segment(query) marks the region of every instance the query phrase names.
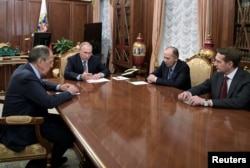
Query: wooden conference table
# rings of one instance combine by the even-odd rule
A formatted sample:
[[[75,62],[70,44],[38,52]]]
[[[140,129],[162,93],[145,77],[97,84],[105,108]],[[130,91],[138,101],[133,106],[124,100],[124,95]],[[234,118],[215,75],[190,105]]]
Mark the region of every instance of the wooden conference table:
[[[217,109],[206,107],[193,107],[185,104],[177,100],[177,96],[181,91],[171,87],[152,85],[143,85],[137,86],[125,81],[117,81],[112,79],[108,82],[95,84],[59,79],[63,82],[68,82],[77,85],[81,91],[80,95],[61,105],[57,108],[60,114],[73,132],[79,143],[89,156],[97,167],[117,168],[120,167],[136,168],[153,167],[170,167],[174,168],[181,167],[187,167],[198,168],[207,167],[207,159],[209,151],[250,151],[250,112],[239,110]],[[137,78],[130,80],[139,80]]]

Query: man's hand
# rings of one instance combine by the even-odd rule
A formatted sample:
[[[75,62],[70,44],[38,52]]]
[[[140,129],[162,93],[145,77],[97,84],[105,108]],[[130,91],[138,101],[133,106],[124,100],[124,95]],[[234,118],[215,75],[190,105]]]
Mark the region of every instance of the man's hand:
[[[188,101],[189,105],[193,106],[197,106],[202,105],[203,107],[205,100],[205,99],[198,96],[193,96],[189,98]]]
[[[100,73],[96,73],[98,74],[94,74],[92,78],[93,79],[100,79],[103,75]]]
[[[76,86],[72,85],[70,85],[67,90],[68,91],[72,94],[75,95],[79,94],[79,90]]]
[[[152,74],[150,74],[147,79],[147,82],[150,83],[155,83],[156,81],[156,76]]]
[[[92,73],[88,73],[84,72],[81,76],[82,79],[87,80],[92,79],[93,78],[93,74]]]
[[[178,95],[178,100],[185,101],[189,100],[189,99],[192,95],[190,92],[186,91],[183,92]]]
[[[60,90],[65,91],[73,84],[66,83],[65,84],[61,84],[60,86]]]

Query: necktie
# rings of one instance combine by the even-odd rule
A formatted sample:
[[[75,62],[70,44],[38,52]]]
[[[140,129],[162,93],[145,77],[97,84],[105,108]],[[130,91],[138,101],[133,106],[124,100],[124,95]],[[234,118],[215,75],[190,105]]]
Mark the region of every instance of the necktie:
[[[83,72],[85,72],[87,68],[86,61],[83,61]]]
[[[227,96],[227,80],[230,79],[226,76],[225,75],[221,89],[220,98],[226,98]]]
[[[168,78],[168,79],[172,79],[172,72],[173,72],[171,67],[170,69],[169,67]]]

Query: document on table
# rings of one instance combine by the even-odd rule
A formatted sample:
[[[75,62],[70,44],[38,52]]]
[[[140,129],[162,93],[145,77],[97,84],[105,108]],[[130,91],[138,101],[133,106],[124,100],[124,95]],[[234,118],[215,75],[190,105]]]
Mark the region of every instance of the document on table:
[[[149,84],[147,82],[143,81],[136,81],[132,82],[128,82],[134,85],[142,85]]]
[[[109,80],[105,78],[101,78],[99,79],[91,79],[86,81],[89,83],[98,83],[110,81],[111,80]]]
[[[129,78],[121,76],[116,76],[118,77],[112,77],[112,79],[119,80],[128,80]]]

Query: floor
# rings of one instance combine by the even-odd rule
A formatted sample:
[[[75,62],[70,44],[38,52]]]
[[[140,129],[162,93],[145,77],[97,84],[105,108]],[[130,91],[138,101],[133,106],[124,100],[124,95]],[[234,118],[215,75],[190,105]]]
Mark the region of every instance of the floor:
[[[75,168],[79,167],[79,164],[80,162],[73,149],[68,149],[64,156],[65,156],[69,159],[68,160],[63,166],[60,167],[63,168]],[[0,163],[0,168],[24,168],[28,161],[15,161],[17,162],[12,162]],[[51,110],[48,111],[52,113],[57,113],[55,109],[51,109]],[[2,109],[2,104],[0,104],[0,115],[1,117]]]

